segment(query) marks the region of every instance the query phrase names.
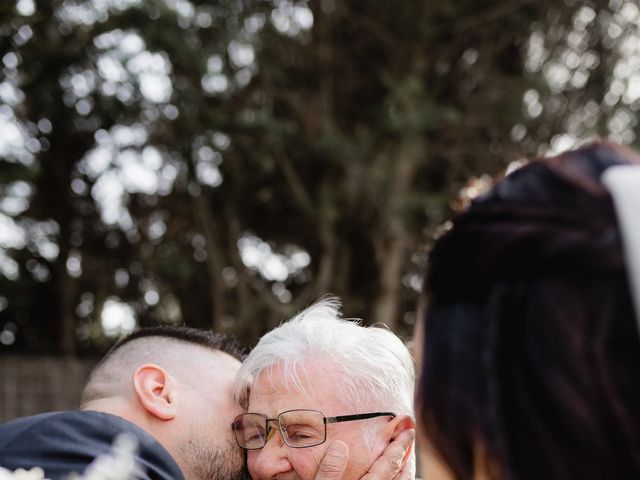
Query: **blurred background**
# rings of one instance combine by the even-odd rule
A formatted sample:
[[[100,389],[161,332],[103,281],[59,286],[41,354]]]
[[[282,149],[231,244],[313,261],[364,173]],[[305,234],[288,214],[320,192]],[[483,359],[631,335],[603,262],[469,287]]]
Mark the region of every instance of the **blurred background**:
[[[233,334],[249,347],[268,330],[328,292],[341,296],[346,316],[386,324],[404,338],[411,336],[421,267],[430,241],[451,215],[506,170],[537,154],[562,151],[592,138],[605,137],[630,145],[637,142],[636,112],[640,106],[640,15],[637,0],[582,1],[568,0],[226,0],[4,0],[0,10],[0,420],[41,410],[73,407],[88,370],[115,340],[140,325],[183,324]]]

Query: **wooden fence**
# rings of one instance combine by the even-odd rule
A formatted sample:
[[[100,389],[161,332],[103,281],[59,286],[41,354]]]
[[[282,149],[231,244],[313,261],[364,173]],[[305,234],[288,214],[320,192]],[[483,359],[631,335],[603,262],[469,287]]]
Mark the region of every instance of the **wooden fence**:
[[[77,409],[81,390],[96,362],[92,360],[65,359],[52,357],[14,356],[2,355],[0,359],[0,423],[18,417],[48,411]]]

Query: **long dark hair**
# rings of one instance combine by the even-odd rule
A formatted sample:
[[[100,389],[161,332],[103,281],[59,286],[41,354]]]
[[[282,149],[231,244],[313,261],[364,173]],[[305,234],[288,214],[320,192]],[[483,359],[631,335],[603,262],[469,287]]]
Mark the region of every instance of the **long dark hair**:
[[[476,200],[469,209],[454,220],[452,228],[437,240],[429,258],[423,292],[423,354],[416,404],[421,425],[431,444],[458,479],[473,478],[480,452],[485,476],[504,479],[569,479],[640,478],[640,342],[624,263],[621,239],[611,198],[599,178],[610,165],[640,162],[636,153],[618,145],[598,143],[551,158],[537,159],[503,179],[486,195]]]

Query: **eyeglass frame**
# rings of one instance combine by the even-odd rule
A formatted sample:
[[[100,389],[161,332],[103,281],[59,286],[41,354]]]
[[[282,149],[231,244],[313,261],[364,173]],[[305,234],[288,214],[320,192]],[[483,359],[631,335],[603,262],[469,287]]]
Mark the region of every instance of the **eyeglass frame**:
[[[246,450],[258,450],[264,448],[269,438],[270,432],[274,427],[270,427],[270,422],[276,422],[278,430],[285,444],[291,448],[307,448],[317,446],[326,442],[327,436],[327,424],[331,424],[387,416],[394,418],[398,415],[392,412],[373,412],[358,414],[336,416],[328,417],[322,412],[318,410],[308,409],[292,409],[280,413],[274,418],[270,418],[266,415],[255,412],[248,412],[237,415],[231,425],[237,444],[242,448]],[[301,446],[293,446],[288,443],[280,421],[280,417],[285,414],[298,411],[309,412],[313,412],[321,414],[323,418],[324,432],[323,441],[309,445]],[[237,420],[241,417],[248,414],[257,415],[265,419],[265,433],[262,446],[259,447],[249,448],[242,446],[238,437]]]

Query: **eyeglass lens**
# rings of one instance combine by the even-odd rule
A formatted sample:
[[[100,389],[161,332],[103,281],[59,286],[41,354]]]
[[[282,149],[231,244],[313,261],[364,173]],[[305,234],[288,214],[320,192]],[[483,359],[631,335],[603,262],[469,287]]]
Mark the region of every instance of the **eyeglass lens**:
[[[326,431],[323,413],[310,410],[293,410],[281,413],[278,417],[278,423],[286,444],[295,448],[307,447],[320,444],[325,441]],[[237,417],[234,428],[238,442],[241,447],[248,449],[259,449],[265,445],[270,429],[275,427],[266,425],[271,421],[259,414],[247,413]]]

